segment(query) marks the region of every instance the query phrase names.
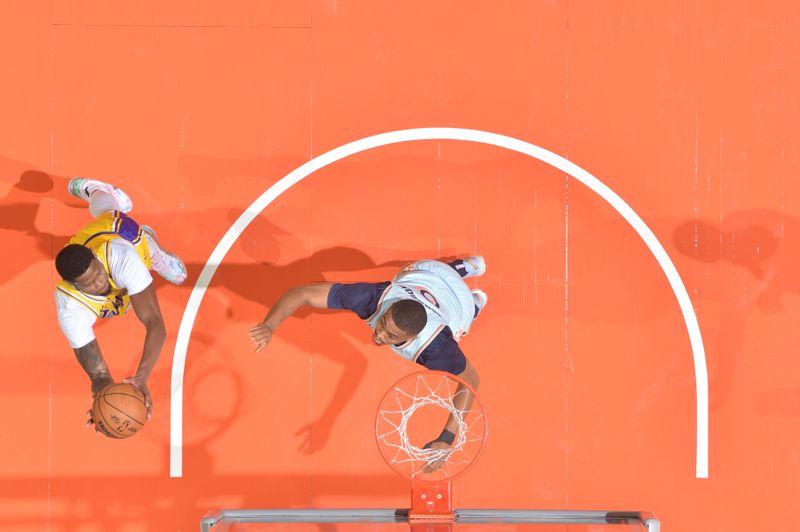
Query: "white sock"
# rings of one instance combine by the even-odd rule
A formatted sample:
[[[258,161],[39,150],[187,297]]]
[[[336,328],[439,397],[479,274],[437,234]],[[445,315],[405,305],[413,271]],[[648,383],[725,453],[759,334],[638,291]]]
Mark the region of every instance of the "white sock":
[[[111,194],[96,189],[91,195],[89,199],[89,210],[93,217],[97,217],[106,212],[117,210],[120,210],[119,204],[116,198]]]

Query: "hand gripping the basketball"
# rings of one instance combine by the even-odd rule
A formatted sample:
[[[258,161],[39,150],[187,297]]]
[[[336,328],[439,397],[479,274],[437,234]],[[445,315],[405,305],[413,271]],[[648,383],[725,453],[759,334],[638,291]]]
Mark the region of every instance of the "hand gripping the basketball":
[[[96,434],[100,435],[100,434],[104,435],[108,437],[114,437],[110,433],[106,431],[103,427],[95,423],[92,414],[92,410],[91,408],[86,412],[87,418],[85,425],[87,428],[92,427],[94,428]]]
[[[105,373],[92,378],[92,394],[93,402],[97,395],[97,394],[108,386],[114,383],[113,379],[109,374]],[[110,437],[112,436],[100,426],[94,423],[94,420],[92,416],[92,410],[91,408],[86,412],[87,418],[85,424],[86,428],[93,427],[96,434],[101,434]]]
[[[95,418],[97,406],[97,399],[99,394],[107,394],[109,389],[120,386],[115,384],[110,375],[106,375],[92,380],[92,385],[93,407],[87,411],[87,419],[85,423],[87,427],[94,427],[96,433],[104,435],[116,439],[128,437],[135,433],[142,425],[144,421],[139,421],[133,418],[135,422],[134,427],[139,427],[127,429],[129,422],[122,425],[127,431],[113,433],[109,431],[107,426],[108,420],[104,423],[98,422]],[[152,403],[149,391],[144,377],[140,376],[135,376],[123,380],[124,383],[136,388],[142,397],[138,399],[139,404],[144,403],[147,420],[151,419]],[[115,391],[111,395],[119,395],[119,391]],[[141,419],[143,413],[139,413],[137,418]],[[121,395],[130,395],[129,392]]]
[[[150,420],[152,412],[152,402],[149,390],[146,383],[146,377],[138,375],[124,379],[123,380],[124,383],[127,383],[132,385],[139,389],[144,396],[145,400],[145,405],[147,409],[147,419]]]

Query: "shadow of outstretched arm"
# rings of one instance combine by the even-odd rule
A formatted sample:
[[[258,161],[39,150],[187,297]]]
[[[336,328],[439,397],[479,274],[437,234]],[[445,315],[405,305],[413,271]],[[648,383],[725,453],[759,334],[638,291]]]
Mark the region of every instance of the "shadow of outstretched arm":
[[[341,413],[352,398],[366,372],[367,360],[355,347],[344,340],[345,333],[342,333],[325,346],[325,351],[320,354],[330,360],[342,366],[343,370],[336,385],[334,393],[330,401],[318,418],[300,428],[294,435],[301,438],[298,448],[299,451],[307,455],[311,455],[324,448],[328,441],[335,423]]]

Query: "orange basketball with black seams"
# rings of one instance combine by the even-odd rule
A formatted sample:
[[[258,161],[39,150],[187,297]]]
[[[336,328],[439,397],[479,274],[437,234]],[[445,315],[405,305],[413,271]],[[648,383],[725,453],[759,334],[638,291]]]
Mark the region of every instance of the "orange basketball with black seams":
[[[123,439],[134,435],[140,430],[147,420],[147,410],[144,396],[133,384],[122,383],[110,385],[99,392],[94,401],[92,408],[92,418],[99,431],[112,438]]]

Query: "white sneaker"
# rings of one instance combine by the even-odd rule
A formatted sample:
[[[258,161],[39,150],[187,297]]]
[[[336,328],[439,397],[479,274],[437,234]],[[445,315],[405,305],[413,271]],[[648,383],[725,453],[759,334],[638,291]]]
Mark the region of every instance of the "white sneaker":
[[[464,278],[469,278],[484,275],[486,271],[486,263],[484,257],[480,256],[472,256],[461,259],[467,272]]]
[[[74,196],[89,202],[92,194],[96,191],[102,191],[116,198],[120,212],[127,213],[133,208],[133,203],[129,196],[122,190],[111,185],[100,181],[77,177],[75,177],[68,182],[68,192]]]
[[[150,227],[146,225],[141,225],[141,228],[148,242],[152,264],[152,269],[169,282],[176,285],[180,285],[186,280],[188,273],[184,264],[178,256],[161,248],[158,242],[155,231]]]
[[[488,302],[488,295],[483,291],[479,289],[473,289],[471,291],[475,305],[478,310],[478,314],[481,312]]]

